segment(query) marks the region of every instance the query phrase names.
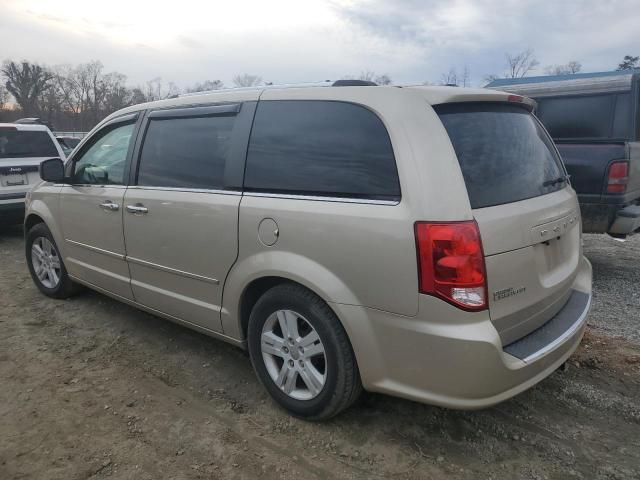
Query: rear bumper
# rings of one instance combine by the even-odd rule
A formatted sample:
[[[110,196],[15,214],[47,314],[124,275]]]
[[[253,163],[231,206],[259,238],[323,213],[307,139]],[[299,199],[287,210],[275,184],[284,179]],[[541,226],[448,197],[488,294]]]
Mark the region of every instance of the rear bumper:
[[[630,205],[617,212],[615,219],[608,233],[626,235],[633,233],[639,229],[640,229],[640,205]]]
[[[405,317],[367,308],[332,304],[343,322],[352,342],[365,389],[450,408],[465,409],[479,409],[501,402],[531,387],[549,375],[568,359],[578,346],[584,333],[591,297],[591,265],[583,256],[573,288],[581,301],[574,304],[569,303],[549,322],[519,341],[504,347],[486,311],[473,313],[463,312],[435,298],[420,295],[420,313],[415,317]]]
[[[640,228],[640,205],[633,204],[625,206],[620,204],[580,203],[583,228],[584,233],[609,233],[619,235],[628,235],[633,233]]]

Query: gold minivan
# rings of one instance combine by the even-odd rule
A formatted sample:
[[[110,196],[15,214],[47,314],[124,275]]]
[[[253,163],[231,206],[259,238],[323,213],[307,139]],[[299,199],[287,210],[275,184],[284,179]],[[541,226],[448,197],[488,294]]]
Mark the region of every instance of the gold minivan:
[[[295,416],[325,420],[350,406],[364,389],[451,408],[478,409],[506,400],[545,378],[567,360],[582,338],[591,301],[591,266],[582,253],[580,214],[576,196],[551,139],[531,112],[534,102],[523,97],[477,88],[372,86],[343,82],[336,85],[242,89],[197,94],[129,107],[106,118],[81,142],[64,165],[59,159],[46,160],[39,169],[43,180],[26,199],[26,258],[37,288],[52,298],[68,298],[83,285],[142,309],[248,349],[256,374],[275,401]]]

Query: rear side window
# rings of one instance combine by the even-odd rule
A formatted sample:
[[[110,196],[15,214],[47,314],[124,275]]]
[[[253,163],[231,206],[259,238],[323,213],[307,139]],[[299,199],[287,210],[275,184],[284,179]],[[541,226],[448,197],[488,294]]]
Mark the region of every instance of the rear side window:
[[[478,103],[439,104],[435,109],[444,125],[453,145],[463,174],[472,208],[479,208],[515,202],[553,192],[565,187],[565,183],[556,181],[566,175],[549,137],[534,117],[522,107],[506,104]]]
[[[385,127],[375,114],[364,107],[348,103],[327,101],[263,101],[258,104],[248,151],[245,179],[245,189],[253,191],[310,195],[391,200],[398,200],[400,196],[399,180],[390,139]]]
[[[12,127],[8,128],[0,128],[0,159],[5,158],[47,157],[58,157],[59,155],[53,141],[47,132],[43,131],[32,131],[18,130]]]
[[[554,139],[628,139],[631,134],[632,114],[630,93],[611,94],[548,98],[538,98],[537,115],[546,128]]]
[[[150,186],[205,189],[220,189],[224,187],[224,179],[225,165],[230,152],[231,136],[236,116],[207,116],[201,117],[150,119],[140,157],[137,184],[143,186]]]

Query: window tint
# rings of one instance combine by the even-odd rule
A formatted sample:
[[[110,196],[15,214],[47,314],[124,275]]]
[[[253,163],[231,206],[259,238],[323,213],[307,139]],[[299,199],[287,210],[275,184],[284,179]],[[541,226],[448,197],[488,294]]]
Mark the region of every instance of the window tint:
[[[375,114],[363,107],[343,102],[313,101],[263,101],[258,104],[248,151],[245,180],[245,188],[249,190],[284,193],[382,199],[397,199],[401,196],[395,161],[390,140],[385,127]]]
[[[565,174],[551,141],[545,131],[528,111],[518,106],[498,104],[467,103],[463,104],[446,104],[435,107],[453,144],[463,174],[472,208],[479,208],[514,202],[556,191],[567,186],[562,182],[554,182]]]
[[[47,132],[43,131],[30,131],[18,130],[10,127],[8,128],[0,128],[0,158],[50,157],[58,157],[59,154],[51,138]]]
[[[231,137],[235,116],[210,116],[202,117],[155,119],[150,120],[142,149],[138,174],[138,185],[209,189],[223,188],[225,165],[230,149]]]
[[[560,139],[627,139],[631,132],[631,116],[630,93],[566,97],[536,99],[538,103],[537,115],[545,126],[553,138]]]
[[[105,128],[96,134],[96,140],[92,140],[89,146],[74,163],[74,172],[72,180],[74,184],[122,185],[124,181],[124,173],[127,159],[127,155],[135,126],[134,122]]]

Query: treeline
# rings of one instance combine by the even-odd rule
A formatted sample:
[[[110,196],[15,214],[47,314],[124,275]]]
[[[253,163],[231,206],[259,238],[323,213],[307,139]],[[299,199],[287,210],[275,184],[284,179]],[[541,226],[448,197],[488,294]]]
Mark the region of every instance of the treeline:
[[[39,117],[58,131],[88,131],[107,115],[127,106],[171,97],[180,94],[220,89],[226,87],[221,80],[206,80],[181,89],[172,82],[163,82],[161,78],[155,78],[135,87],[127,85],[127,76],[118,72],[106,72],[100,60],[76,65],[60,65],[49,67],[26,61],[17,62],[6,59],[0,69],[0,122],[10,122],[22,117]],[[505,72],[501,75],[485,75],[485,83],[500,77],[517,78],[526,76],[541,65],[531,48],[515,54],[505,53]],[[436,84],[466,87],[471,85],[471,74],[467,65],[459,71],[453,66]],[[580,73],[582,64],[575,60],[562,65],[548,65],[544,70],[546,74],[552,75]],[[382,85],[392,84],[392,80],[388,75],[364,70],[358,75],[346,75],[341,78],[373,81]],[[247,87],[270,84],[259,76],[245,73],[232,78],[234,87]],[[640,57],[627,54],[618,66],[618,71],[640,68]],[[425,84],[435,84],[426,80]]]
[[[163,82],[161,78],[155,78],[135,87],[127,86],[127,76],[118,72],[105,72],[104,67],[99,60],[77,65],[60,65],[49,67],[25,61],[18,62],[7,60],[2,65],[0,72],[0,122],[10,122],[22,117],[37,117],[45,121],[59,131],[88,131],[106,116],[124,107],[140,103],[167,98],[182,93],[189,93],[224,88],[224,83],[219,80],[204,80],[182,90],[171,82]],[[251,86],[263,84],[262,78],[256,75],[242,74],[233,78],[234,86]]]

